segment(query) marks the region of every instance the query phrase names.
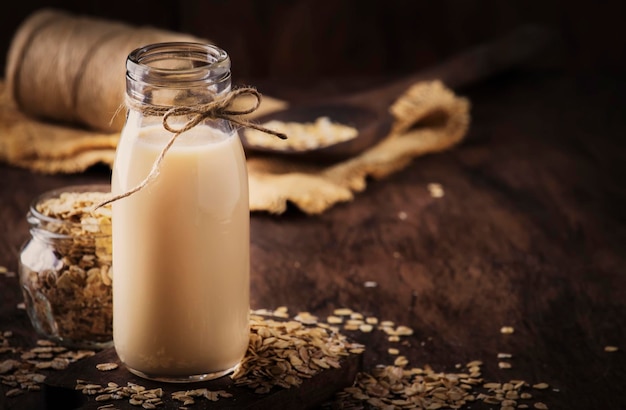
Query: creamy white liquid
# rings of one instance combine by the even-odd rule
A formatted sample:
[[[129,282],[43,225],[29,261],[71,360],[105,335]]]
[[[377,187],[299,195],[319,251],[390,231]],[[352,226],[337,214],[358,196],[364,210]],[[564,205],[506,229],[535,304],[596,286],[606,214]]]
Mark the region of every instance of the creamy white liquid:
[[[249,209],[246,164],[241,144],[236,134],[227,135],[201,124],[181,135],[165,156],[158,177],[142,190],[113,204],[113,268],[114,342],[119,357],[129,368],[151,376],[180,377],[224,371],[236,365],[242,359],[248,344],[249,328]],[[130,120],[123,131],[113,171],[112,190],[115,195],[133,188],[146,176],[163,147],[172,134],[164,130],[161,125],[138,129]]]

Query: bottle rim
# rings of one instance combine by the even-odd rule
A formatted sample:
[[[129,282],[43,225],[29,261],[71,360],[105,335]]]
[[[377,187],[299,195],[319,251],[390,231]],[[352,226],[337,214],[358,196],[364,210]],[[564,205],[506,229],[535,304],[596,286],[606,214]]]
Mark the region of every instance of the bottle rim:
[[[129,80],[148,84],[152,86],[175,87],[192,87],[198,85],[202,85],[219,83],[230,79],[230,69],[231,65],[230,58],[226,51],[215,45],[195,42],[164,42],[146,45],[135,49],[128,55],[126,66],[126,75]]]

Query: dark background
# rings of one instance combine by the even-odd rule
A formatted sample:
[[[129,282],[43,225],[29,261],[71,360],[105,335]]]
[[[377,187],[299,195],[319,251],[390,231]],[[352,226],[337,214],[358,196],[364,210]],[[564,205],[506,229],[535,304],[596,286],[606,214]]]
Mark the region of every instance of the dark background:
[[[323,317],[334,308],[348,306],[412,327],[417,332],[406,351],[412,365],[426,362],[436,369],[452,368],[453,364],[485,358],[485,379],[505,381],[512,377],[545,382],[560,390],[543,392],[550,409],[626,410],[626,319],[625,252],[626,236],[626,139],[626,57],[626,1],[576,2],[557,0],[418,0],[414,1],[196,0],[176,1],[91,0],[56,2],[16,0],[0,10],[0,57],[3,63],[12,37],[21,20],[40,7],[51,6],[72,12],[182,31],[211,39],[231,54],[234,79],[267,80],[269,85],[296,80],[321,92],[320,79],[333,79],[342,90],[348,82],[371,85],[370,79],[398,75],[421,69],[473,45],[499,36],[524,23],[538,23],[554,28],[563,38],[562,73],[546,72],[503,75],[464,92],[472,103],[472,125],[464,143],[454,150],[420,158],[419,163],[380,182],[374,181],[352,203],[342,204],[315,218],[291,212],[278,218],[266,214],[252,217],[252,307],[272,308],[284,304],[292,312],[306,310]],[[0,163],[0,227],[0,262],[15,270],[19,245],[27,232],[25,211],[31,198],[48,189],[85,182],[109,181],[109,169],[78,175],[39,175]],[[0,297],[0,316],[21,340],[35,340],[24,313],[13,308],[21,298],[15,277]],[[365,368],[389,361],[386,339],[377,335],[354,335],[368,346]],[[0,392],[0,408],[25,410],[38,396],[28,394],[9,402]],[[512,352],[515,356],[513,369],[503,371],[497,367],[496,352]],[[442,200],[431,199],[425,186],[440,181],[447,192]],[[498,328],[510,324],[515,325],[515,336],[504,339]],[[380,284],[375,290],[362,287],[366,279]],[[618,353],[603,352],[606,345],[619,345]],[[396,217],[401,210],[410,216],[405,222]],[[494,406],[472,405],[476,410]]]
[[[591,2],[555,0],[442,0],[328,1],[292,0],[188,0],[184,1],[144,0],[90,0],[34,1],[14,1],[0,12],[0,62],[3,68],[11,40],[20,23],[32,12],[43,7],[52,7],[72,12],[122,21],[137,25],[148,25],[189,33],[209,39],[228,51],[232,58],[234,77],[242,79],[264,79],[278,77],[288,79],[334,78],[402,74],[425,67],[474,44],[502,35],[520,24],[537,23],[557,29],[564,41],[565,69],[579,72],[622,72],[626,67],[626,2],[618,0]]]

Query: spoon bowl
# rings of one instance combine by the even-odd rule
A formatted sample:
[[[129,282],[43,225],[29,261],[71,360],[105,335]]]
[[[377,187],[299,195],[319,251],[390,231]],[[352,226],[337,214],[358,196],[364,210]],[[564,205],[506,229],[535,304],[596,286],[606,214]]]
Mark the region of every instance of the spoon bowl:
[[[289,109],[266,115],[255,119],[258,123],[263,124],[270,121],[305,123],[313,123],[317,118],[328,117],[332,122],[353,128],[357,131],[357,135],[350,139],[325,145],[322,143],[318,146],[313,143],[311,148],[301,149],[292,146],[286,141],[276,139],[271,146],[256,144],[246,136],[246,128],[239,131],[244,149],[258,154],[273,155],[322,162],[336,162],[357,155],[366,149],[374,145],[388,135],[392,124],[391,114],[379,112],[368,107],[350,104],[330,103],[321,104],[299,105]],[[315,139],[315,135],[311,135],[311,139]]]

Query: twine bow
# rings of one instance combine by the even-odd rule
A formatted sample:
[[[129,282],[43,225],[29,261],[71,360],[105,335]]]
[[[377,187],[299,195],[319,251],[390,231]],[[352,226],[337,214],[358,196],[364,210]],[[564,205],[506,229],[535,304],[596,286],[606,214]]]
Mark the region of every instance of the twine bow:
[[[135,187],[125,192],[112,197],[96,205],[94,210],[123,198],[130,196],[142,189],[158,176],[163,159],[177,138],[183,133],[193,128],[206,119],[223,119],[242,127],[251,128],[270,134],[282,139],[286,139],[287,135],[264,127],[248,120],[237,117],[252,113],[260,106],[262,96],[256,89],[249,87],[233,89],[225,97],[206,104],[194,106],[186,106],[164,107],[139,103],[128,98],[127,103],[131,108],[139,109],[144,115],[157,116],[163,116],[162,122],[164,129],[173,134],[156,159],[148,175]],[[231,109],[236,99],[246,95],[254,96],[255,101],[249,108],[239,109]],[[179,127],[170,124],[170,118],[178,116],[190,116],[190,119]]]

